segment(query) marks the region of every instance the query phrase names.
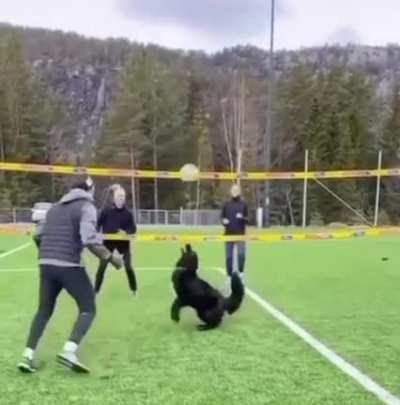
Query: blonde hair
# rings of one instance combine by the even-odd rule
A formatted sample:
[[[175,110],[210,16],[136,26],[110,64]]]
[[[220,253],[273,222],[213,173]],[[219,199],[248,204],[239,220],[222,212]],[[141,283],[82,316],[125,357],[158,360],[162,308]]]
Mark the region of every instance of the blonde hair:
[[[231,192],[231,196],[233,197],[237,197],[241,195],[241,190],[239,185],[235,183],[235,184],[232,185],[230,192]]]

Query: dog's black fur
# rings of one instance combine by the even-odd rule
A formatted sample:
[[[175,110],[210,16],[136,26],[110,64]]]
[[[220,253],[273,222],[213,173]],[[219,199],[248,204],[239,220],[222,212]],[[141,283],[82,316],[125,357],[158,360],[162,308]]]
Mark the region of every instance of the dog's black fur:
[[[198,267],[198,256],[192,249],[190,245],[186,245],[186,249],[182,250],[182,254],[176,265],[176,268],[172,276],[172,283],[177,296],[171,307],[171,319],[177,322],[180,320],[180,309],[187,306],[191,307],[196,310],[198,317],[205,323],[198,326],[198,330],[207,330],[216,328],[220,325],[225,312],[232,314],[239,309],[243,300],[246,291],[238,274],[234,273],[231,278],[231,286],[232,292],[229,297],[224,297],[221,293],[206,282],[198,277],[197,273]]]

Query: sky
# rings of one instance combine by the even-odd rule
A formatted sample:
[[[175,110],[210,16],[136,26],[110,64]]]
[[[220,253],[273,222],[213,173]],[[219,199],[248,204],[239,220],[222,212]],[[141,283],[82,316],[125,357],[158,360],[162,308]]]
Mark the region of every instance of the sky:
[[[88,36],[101,38],[112,37],[123,37],[145,43],[154,43],[172,48],[194,49],[214,52],[226,47],[242,44],[251,44],[264,48],[268,48],[269,18],[270,0],[67,0],[1,0],[0,21],[19,25],[72,31]],[[295,49],[334,43],[347,44],[348,42],[372,45],[385,45],[389,43],[400,43],[400,0],[276,0],[276,48],[281,49]]]

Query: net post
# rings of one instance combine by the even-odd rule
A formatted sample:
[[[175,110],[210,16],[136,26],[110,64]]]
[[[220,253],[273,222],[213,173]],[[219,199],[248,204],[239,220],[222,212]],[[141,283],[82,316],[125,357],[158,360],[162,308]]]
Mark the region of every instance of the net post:
[[[302,227],[305,228],[307,223],[306,219],[307,217],[307,202],[308,182],[308,177],[306,176],[304,177],[303,194],[303,204],[302,223]],[[304,171],[306,175],[308,173],[309,157],[309,152],[307,148],[305,151],[305,162]]]
[[[382,150],[380,150],[378,154],[378,170],[377,177],[376,190],[375,201],[374,222],[374,227],[378,226],[379,209],[380,199],[380,193],[381,177],[381,173],[380,173],[382,166]]]
[[[182,227],[183,223],[183,207],[180,207],[179,214],[179,223]]]
[[[131,182],[131,186],[132,206],[132,214],[135,221],[137,221],[137,214],[136,199],[135,178],[132,173],[131,179],[130,177]],[[135,163],[133,145],[131,142],[130,147],[130,158],[131,170],[134,171],[135,169]]]

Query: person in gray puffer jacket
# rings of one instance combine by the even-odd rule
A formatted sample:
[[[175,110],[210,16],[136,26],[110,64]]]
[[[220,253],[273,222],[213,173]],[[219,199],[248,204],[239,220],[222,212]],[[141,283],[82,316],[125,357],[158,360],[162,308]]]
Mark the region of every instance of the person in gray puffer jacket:
[[[93,202],[94,184],[90,178],[84,178],[76,181],[71,189],[58,203],[53,205],[47,213],[45,221],[37,227],[34,239],[39,251],[40,280],[39,301],[39,308],[33,320],[23,358],[18,367],[22,372],[29,373],[35,372],[34,355],[37,345],[54,310],[57,298],[64,288],[76,302],[79,309],[79,314],[69,339],[66,343],[63,350],[57,357],[59,363],[77,372],[89,373],[89,369],[80,363],[76,353],[80,343],[90,328],[95,316],[95,296],[93,288],[82,261],[82,251],[87,248],[100,259],[111,263],[117,268],[122,267],[122,259],[108,251],[103,245],[102,235],[97,232],[97,212]]]

